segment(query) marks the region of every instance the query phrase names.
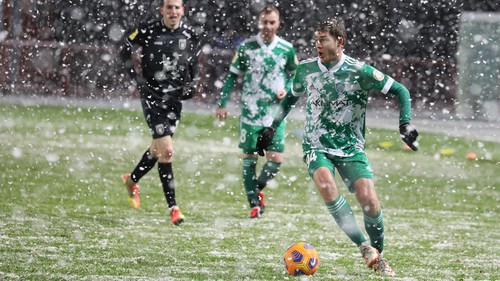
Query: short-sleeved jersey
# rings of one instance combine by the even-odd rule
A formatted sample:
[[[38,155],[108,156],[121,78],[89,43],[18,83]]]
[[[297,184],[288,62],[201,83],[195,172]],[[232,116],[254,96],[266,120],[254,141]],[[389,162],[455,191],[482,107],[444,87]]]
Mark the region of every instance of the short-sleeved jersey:
[[[303,151],[315,150],[342,157],[348,157],[364,150],[365,142],[365,118],[368,99],[368,91],[373,89],[386,94],[395,80],[376,69],[347,55],[343,54],[341,60],[329,69],[322,64],[319,58],[314,58],[303,61],[299,64],[293,83],[292,94],[296,96],[307,95],[306,118],[303,147]]]
[[[198,75],[197,56],[199,41],[197,35],[192,28],[181,21],[179,28],[172,30],[165,26],[162,20],[158,20],[150,23],[140,25],[127,39],[127,44],[142,46],[142,74],[152,90],[162,97],[179,98],[182,93],[182,89]]]
[[[255,36],[246,40],[239,46],[230,66],[230,71],[238,75],[243,74],[243,81],[241,102],[242,106],[241,121],[248,124],[258,126],[270,126],[273,120],[272,113],[273,110],[272,105],[277,105],[277,101],[276,96],[279,91],[285,88],[287,81],[288,75],[293,74],[297,67],[298,62],[295,51],[292,44],[277,36],[271,43],[267,45],[263,42],[261,34]]]

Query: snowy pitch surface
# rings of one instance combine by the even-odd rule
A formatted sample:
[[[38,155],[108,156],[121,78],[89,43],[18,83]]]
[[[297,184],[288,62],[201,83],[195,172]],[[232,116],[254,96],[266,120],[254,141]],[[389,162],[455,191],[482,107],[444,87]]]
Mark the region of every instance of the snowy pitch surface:
[[[149,144],[148,133],[140,111],[67,107],[0,105],[0,186],[2,202],[0,208],[0,280],[296,280],[285,273],[282,260],[286,247],[298,241],[310,242],[319,252],[321,264],[313,280],[380,280],[363,263],[357,250],[335,224],[326,210],[307,173],[301,158],[300,137],[293,134],[302,126],[299,121],[290,122],[286,160],[278,177],[267,187],[267,211],[261,219],[251,220],[241,181],[241,153],[237,146],[237,121],[234,117],[221,128],[214,126],[213,115],[185,114],[175,138],[176,153],[174,167],[178,201],[187,219],[179,228],[170,224],[156,170],[151,171],[140,183],[142,204],[138,211],[129,207],[119,175],[131,170]],[[378,193],[383,203],[386,227],[386,256],[398,274],[397,280],[500,280],[497,265],[500,251],[498,174],[499,144],[436,135],[422,134],[421,151],[414,153],[401,150],[397,131],[369,130],[367,152],[374,168]],[[361,212],[353,197],[339,181],[341,190],[351,204],[361,225]],[[377,149],[377,142],[391,139],[397,145],[384,151]],[[439,157],[438,150],[451,146],[457,151],[450,157]],[[466,160],[464,156],[467,151],[476,151],[480,160]]]

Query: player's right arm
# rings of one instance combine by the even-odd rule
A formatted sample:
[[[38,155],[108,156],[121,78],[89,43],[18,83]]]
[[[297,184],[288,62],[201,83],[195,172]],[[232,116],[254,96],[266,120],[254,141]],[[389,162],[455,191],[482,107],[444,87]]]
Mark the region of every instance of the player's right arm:
[[[295,105],[299,99],[299,96],[295,96],[292,91],[293,90],[289,90],[281,102],[276,112],[275,111],[273,122],[271,126],[273,129],[277,129]]]
[[[294,76],[289,80],[293,81],[292,85],[288,90],[286,95],[282,101],[281,101],[277,110],[274,114],[274,119],[271,126],[274,130],[279,127],[281,123],[286,117],[298,101],[301,94],[305,92],[304,82],[302,78],[301,69],[301,64],[296,69]]]
[[[246,70],[243,49],[243,45],[238,47],[238,48],[232,60],[229,71],[225,80],[222,90],[221,94],[216,111],[216,116],[218,120],[225,120],[227,115],[227,111],[226,107],[235,84],[238,77],[241,74]]]
[[[271,127],[265,127],[259,134],[256,145],[257,153],[261,156],[265,155],[264,151],[272,144],[272,140],[275,134],[277,129],[295,105],[299,99],[301,93],[305,91],[302,81],[300,73],[300,64],[293,78],[293,85],[291,89],[289,89],[285,97],[281,101],[277,110],[274,114],[273,121]]]
[[[299,62],[294,48],[292,48],[288,55],[287,61],[286,70],[288,77],[285,87],[286,92],[288,92],[292,87],[292,85]]]
[[[292,90],[289,90],[284,98],[280,103],[280,105],[274,115],[274,119],[272,123],[271,127],[266,127],[260,132],[258,137],[256,146],[257,152],[261,157],[265,155],[264,151],[273,143],[273,139],[277,129],[299,99],[299,96],[295,96],[292,92]]]
[[[125,68],[130,76],[133,80],[137,81],[138,77],[138,74],[134,67],[134,64],[132,56],[133,52],[139,47],[141,46],[141,33],[139,29],[135,29],[125,40],[125,41],[121,48],[120,53],[120,57],[123,63]]]

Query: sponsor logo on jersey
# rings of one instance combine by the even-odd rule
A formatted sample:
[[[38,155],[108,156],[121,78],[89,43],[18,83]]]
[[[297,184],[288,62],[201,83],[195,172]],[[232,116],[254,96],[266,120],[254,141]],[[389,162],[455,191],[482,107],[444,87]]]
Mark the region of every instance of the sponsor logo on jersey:
[[[313,101],[310,101],[310,104],[316,107],[322,107],[323,103],[321,100],[317,99]]]
[[[340,100],[336,100],[332,102],[331,101],[332,108],[344,107],[349,105],[349,101],[344,99]]]
[[[155,126],[155,130],[158,135],[163,135],[164,131],[164,126],[163,124],[159,124]]]
[[[334,100],[330,102],[329,103],[329,107],[332,108],[337,108],[342,107],[349,106],[350,102],[349,100],[343,98],[341,99]],[[310,104],[316,107],[320,107],[320,108],[324,107],[325,103],[325,101],[319,98],[318,99],[310,101]]]
[[[180,50],[184,50],[187,46],[187,40],[185,39],[179,39],[179,48]]]
[[[373,73],[373,78],[378,81],[382,81],[384,78],[384,74],[377,70],[376,69]]]

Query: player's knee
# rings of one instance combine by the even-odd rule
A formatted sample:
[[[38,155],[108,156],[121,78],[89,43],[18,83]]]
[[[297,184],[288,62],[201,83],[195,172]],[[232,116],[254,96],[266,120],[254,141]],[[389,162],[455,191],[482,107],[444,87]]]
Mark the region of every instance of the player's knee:
[[[269,151],[268,152],[266,155],[268,160],[274,162],[279,163],[283,162],[283,153],[279,152]]]
[[[167,162],[171,162],[174,152],[173,147],[168,147],[163,150],[163,153],[160,154],[158,158],[160,162],[164,162],[163,163]]]
[[[378,212],[379,207],[379,203],[377,199],[375,198],[367,198],[367,200],[362,204],[363,206],[363,211],[366,213],[374,213]]]
[[[171,158],[172,159],[174,152],[173,147],[167,147],[161,150],[159,149],[150,150],[151,155],[155,158],[158,159],[159,162],[163,163],[170,162]]]
[[[328,168],[324,167],[319,167],[314,173],[313,178],[318,188],[323,189],[335,188],[335,183],[333,177],[333,176]]]
[[[358,200],[362,207],[364,213],[370,215],[374,215],[379,212],[380,206],[378,199],[375,194],[376,193],[370,192],[366,193],[362,193],[357,195]]]
[[[316,182],[318,189],[323,190],[332,190],[336,189],[336,187],[335,183],[332,178],[326,175],[327,176],[321,176],[321,175],[317,177]]]
[[[321,182],[317,182],[317,185],[318,189],[323,190],[334,190],[335,186],[335,185],[329,182],[323,182],[319,181]]]

